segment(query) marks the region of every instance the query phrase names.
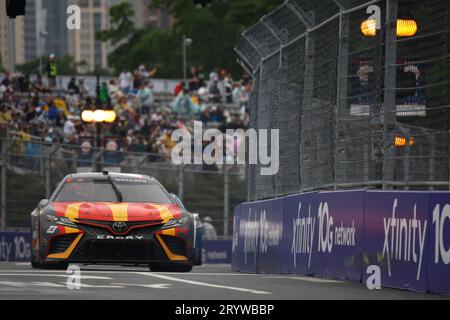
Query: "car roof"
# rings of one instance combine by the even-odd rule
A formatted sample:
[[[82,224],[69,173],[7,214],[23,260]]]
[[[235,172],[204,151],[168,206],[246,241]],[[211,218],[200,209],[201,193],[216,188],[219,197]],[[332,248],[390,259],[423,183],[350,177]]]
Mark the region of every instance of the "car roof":
[[[103,178],[107,176],[109,174],[111,177],[136,179],[151,179],[153,180],[154,178],[148,175],[135,174],[127,173],[102,172],[101,172],[97,172],[93,173],[76,173],[67,175],[66,178],[78,179],[81,178]]]

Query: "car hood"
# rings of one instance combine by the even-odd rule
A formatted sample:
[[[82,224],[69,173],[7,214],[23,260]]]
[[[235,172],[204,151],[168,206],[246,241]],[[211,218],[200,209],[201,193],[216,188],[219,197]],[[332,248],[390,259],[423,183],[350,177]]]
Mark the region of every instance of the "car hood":
[[[73,221],[84,220],[109,221],[148,221],[165,223],[172,219],[176,219],[181,217],[182,211],[177,205],[171,204],[139,203],[125,203],[91,202],[73,203],[53,202],[50,206],[53,213],[58,216],[66,217]]]

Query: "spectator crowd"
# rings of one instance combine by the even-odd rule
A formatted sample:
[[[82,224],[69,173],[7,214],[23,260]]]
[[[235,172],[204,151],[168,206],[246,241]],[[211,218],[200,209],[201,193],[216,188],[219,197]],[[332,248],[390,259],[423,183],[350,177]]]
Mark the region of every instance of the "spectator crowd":
[[[107,149],[115,149],[115,151],[146,152],[159,155],[167,159],[176,143],[170,139],[174,130],[184,128],[191,131],[194,120],[202,121],[206,126],[218,128],[223,131],[227,129],[245,129],[248,123],[248,109],[252,85],[249,75],[245,73],[240,81],[235,82],[226,70],[212,71],[207,77],[203,67],[191,67],[189,81],[179,83],[170,94],[171,102],[167,103],[159,101],[153,87],[152,79],[158,70],[141,65],[133,72],[124,69],[117,78],[100,81],[95,91],[91,93],[83,78],[72,77],[66,87],[58,87],[56,78],[45,76],[30,77],[26,75],[4,73],[0,83],[0,126],[11,138],[27,141],[36,140],[51,144],[63,144],[84,147],[98,144]],[[83,122],[81,118],[82,110],[95,109],[115,110],[116,120],[112,123],[104,123],[99,137],[96,124]]]

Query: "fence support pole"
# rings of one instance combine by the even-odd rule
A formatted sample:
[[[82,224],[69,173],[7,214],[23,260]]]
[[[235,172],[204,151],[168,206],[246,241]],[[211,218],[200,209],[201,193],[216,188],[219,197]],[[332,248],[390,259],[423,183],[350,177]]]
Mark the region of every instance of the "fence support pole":
[[[387,0],[386,5],[386,16],[385,55],[385,92],[383,110],[383,139],[384,143],[383,152],[383,189],[389,189],[389,184],[393,179],[393,153],[395,153],[393,132],[395,135],[396,123],[396,81],[397,33],[397,26],[398,4],[398,0]]]
[[[223,170],[224,176],[224,214],[223,218],[224,218],[223,224],[224,234],[225,239],[227,239],[229,235],[229,197],[230,199],[229,194],[230,181],[229,170],[226,164],[224,164],[224,172]]]
[[[346,105],[347,99],[346,101],[348,86],[348,57],[349,35],[350,22],[348,14],[344,14],[346,7],[347,1],[335,1],[335,3],[339,5],[340,9],[339,26],[339,42],[338,63],[337,86],[337,97],[335,113],[335,125],[334,158],[334,190],[337,190],[340,181],[339,150],[340,128],[340,116]]]
[[[7,141],[4,140],[2,143],[2,155],[1,160],[2,158],[1,167],[1,197],[0,195],[1,201],[1,212],[0,216],[1,228],[4,232],[7,226],[6,218],[7,202],[6,204],[7,199],[7,193],[6,195],[7,186]]]
[[[45,197],[48,199],[50,197],[51,189],[51,173],[50,175],[51,169],[51,158],[52,152],[50,149],[48,155],[44,161],[45,161],[44,171],[45,183]]]
[[[182,165],[180,165],[178,171],[178,197],[179,197],[181,201],[183,201],[184,195],[184,166]]]
[[[314,97],[314,76],[315,54],[315,42],[314,35],[308,30],[306,34],[305,43],[305,68],[304,91],[303,104],[302,102],[303,109],[308,108],[312,108]],[[302,193],[308,187],[308,173],[301,158],[299,163],[300,169],[300,189]],[[305,140],[303,132],[301,132],[300,149],[300,154],[304,156],[305,154]],[[301,131],[309,126],[304,126],[305,119],[304,118],[304,111],[303,111],[300,120],[300,129]],[[315,144],[316,140],[311,143]]]

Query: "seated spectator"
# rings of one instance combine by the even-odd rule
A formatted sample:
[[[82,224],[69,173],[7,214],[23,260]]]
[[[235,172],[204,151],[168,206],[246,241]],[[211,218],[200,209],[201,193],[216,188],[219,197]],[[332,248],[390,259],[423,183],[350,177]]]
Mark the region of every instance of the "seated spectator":
[[[33,81],[32,85],[32,89],[37,92],[44,92],[46,89],[41,75],[38,75],[35,81]]]
[[[210,86],[209,91],[209,102],[216,103],[220,103],[222,98],[221,93],[218,87],[218,80],[214,80]]]
[[[137,95],[141,106],[140,109],[141,114],[144,115],[148,114],[153,105],[154,101],[153,94],[152,90],[149,87],[149,82],[146,81],[145,83],[142,83],[138,91]]]
[[[177,97],[185,88],[185,82],[183,81],[179,83],[175,86],[174,91],[174,95]]]
[[[201,113],[200,117],[200,121],[205,124],[206,124],[211,121],[210,112],[208,108],[207,108]]]
[[[80,95],[80,89],[76,82],[76,78],[74,77],[73,76],[68,84],[67,90],[70,91],[71,91],[78,95],[79,93]]]

